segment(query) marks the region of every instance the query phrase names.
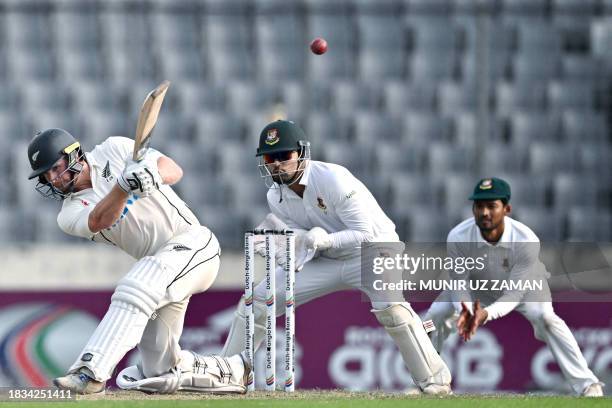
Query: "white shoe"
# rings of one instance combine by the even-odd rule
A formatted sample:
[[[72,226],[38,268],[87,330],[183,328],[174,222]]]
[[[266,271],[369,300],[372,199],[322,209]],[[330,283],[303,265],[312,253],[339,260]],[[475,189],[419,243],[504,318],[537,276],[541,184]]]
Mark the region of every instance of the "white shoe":
[[[600,383],[592,383],[584,389],[581,395],[585,397],[603,397],[603,391],[602,384]]]
[[[431,384],[422,389],[416,386],[408,388],[404,391],[404,395],[410,396],[427,395],[437,395],[439,396],[452,395],[453,393],[449,385],[445,385]]]
[[[69,374],[65,376],[54,379],[53,382],[58,389],[69,390],[77,394],[104,394],[106,382],[97,381],[85,374],[80,372]]]
[[[422,392],[427,395],[435,395],[439,396],[452,395],[453,393],[451,389],[450,385],[431,384],[423,388]]]

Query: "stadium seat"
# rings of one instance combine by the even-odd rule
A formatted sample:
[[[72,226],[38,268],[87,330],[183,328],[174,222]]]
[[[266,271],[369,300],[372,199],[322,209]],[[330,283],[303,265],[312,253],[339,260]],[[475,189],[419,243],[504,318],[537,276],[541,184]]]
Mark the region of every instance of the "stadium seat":
[[[336,115],[328,112],[311,112],[306,118],[302,127],[306,134],[307,139],[311,144],[311,149],[316,150],[322,149],[328,140],[341,141],[348,141],[351,128],[351,121],[349,117]]]
[[[206,14],[203,19],[202,43],[206,50],[233,49],[237,49],[243,51],[251,46],[251,37],[252,21],[245,15],[237,14],[223,15]]]
[[[518,52],[525,54],[556,55],[561,54],[561,36],[557,29],[551,25],[526,23],[518,25]]]
[[[414,52],[409,60],[411,78],[413,82],[428,81],[436,81],[454,78],[456,71],[456,62],[454,53],[418,53]]]
[[[251,168],[249,173],[238,175],[232,178],[232,182],[228,183],[230,198],[228,202],[233,203],[232,208],[241,213],[247,213],[249,209],[265,207],[267,206],[266,194],[268,189],[264,181],[261,176],[256,165]]]
[[[558,112],[567,109],[584,110],[588,111],[594,109],[594,98],[595,94],[592,84],[575,81],[569,82],[553,81],[548,84],[548,95],[549,109],[554,112]]]
[[[455,174],[448,174],[442,180],[442,201],[448,215],[454,219],[457,218],[461,218],[461,215],[467,213],[472,204],[472,203],[468,198],[472,193],[474,186],[478,179],[478,177],[474,177],[471,173],[457,173]]]
[[[454,226],[447,218],[442,210],[438,210],[425,206],[409,209],[407,221],[408,224],[406,228],[407,232],[407,241],[415,243],[442,243],[446,242],[446,238],[450,230]]]
[[[438,92],[439,110],[442,114],[451,115],[461,111],[476,111],[478,100],[478,95],[477,82],[465,83],[446,81],[439,84]]]
[[[427,16],[436,15],[445,16],[450,15],[453,10],[452,0],[404,0],[405,11],[408,16]]]
[[[612,60],[609,50],[612,49],[612,16],[600,19],[594,20],[591,26],[591,34],[592,54],[601,57],[605,60],[609,61]]]
[[[405,58],[404,53],[398,50],[392,51],[378,51],[374,52],[370,51],[363,51],[358,55],[359,75],[362,81],[366,81],[392,79],[402,79],[405,75]]]
[[[517,109],[533,111],[541,111],[544,109],[545,93],[545,88],[541,83],[528,81],[521,82],[503,82],[498,84],[495,90],[497,111],[498,115],[504,116],[508,116],[514,113]]]
[[[551,142],[546,143],[538,142],[529,145],[529,168],[532,176],[543,177],[554,175],[562,171],[570,171],[575,168],[576,162],[572,145],[562,144]]]
[[[528,111],[517,111],[511,116],[510,123],[510,141],[513,146],[519,148],[525,148],[534,142],[551,141],[559,140],[560,134],[560,130],[555,116],[550,114],[546,114]]]
[[[355,77],[357,64],[355,52],[349,48],[340,48],[327,52],[323,58],[310,52],[306,58],[306,72],[311,83],[325,78],[326,80],[345,79],[350,79]]]
[[[279,46],[268,49],[260,49],[257,60],[257,66],[258,76],[261,80],[266,81],[293,80],[302,80],[305,74],[304,69],[305,63],[304,52],[297,47],[289,46]]]
[[[21,100],[24,110],[33,112],[39,110],[50,110],[67,111],[71,104],[71,96],[68,88],[62,83],[56,83],[49,81],[36,82],[30,81],[21,84]]]
[[[398,119],[391,116],[384,115],[374,111],[354,111],[353,117],[354,127],[354,132],[351,136],[351,140],[356,143],[358,147],[364,147],[369,148],[377,145],[382,142],[388,143],[399,142],[402,138],[402,131],[401,124]]]
[[[577,206],[570,209],[568,213],[568,240],[572,241],[587,242],[610,242],[612,239],[612,215],[609,210],[603,210],[590,208],[582,206]]]
[[[421,175],[416,175],[406,174],[399,176],[392,177],[392,181],[389,185],[390,189],[391,206],[393,214],[407,214],[411,208],[422,206],[430,206],[434,207],[439,206],[439,198],[436,189],[432,184],[428,178]]]
[[[210,112],[217,112],[225,109],[226,97],[226,85],[209,82],[179,82],[172,84],[172,91],[177,96],[182,112],[193,114],[198,114],[203,111]]]
[[[532,53],[517,53],[512,61],[513,77],[515,81],[537,81],[553,79],[559,76],[560,57],[557,55],[543,55],[538,52]]]
[[[16,111],[20,106],[20,92],[18,87],[13,83],[2,82],[4,83],[0,83],[2,90],[0,93],[0,109],[4,112],[10,113]]]
[[[508,73],[511,59],[511,54],[505,54],[501,52],[493,53],[486,67],[478,61],[474,53],[467,52],[462,55],[460,63],[461,65],[461,78],[463,83],[475,83],[482,82],[480,79],[483,75],[488,74],[489,79],[492,83],[496,83],[506,77]]]
[[[405,144],[410,147],[427,146],[434,141],[450,141],[452,124],[448,117],[443,117],[433,114],[423,113],[419,111],[407,111],[402,118],[403,125],[402,138]]]
[[[207,15],[217,16],[218,15],[223,15],[225,18],[225,15],[246,15],[246,13],[250,11],[251,2],[246,1],[242,0],[203,0],[204,11],[205,11]]]
[[[472,148],[462,147],[458,147],[449,143],[433,142],[428,151],[428,161],[429,171],[432,176],[438,178],[442,178],[449,174],[456,172],[467,172],[473,170],[474,164],[474,152]]]
[[[491,142],[483,146],[483,153],[481,157],[481,169],[483,174],[491,175],[522,172],[525,170],[527,158],[526,155],[526,148],[519,148],[499,142]]]
[[[95,49],[100,46],[100,30],[99,21],[96,13],[79,11],[57,11],[53,14],[51,19],[55,36],[55,44],[60,50],[71,51],[85,51]]]
[[[612,172],[609,165],[612,161],[612,148],[609,143],[601,144],[585,143],[581,143],[577,146],[578,152],[578,169],[584,174],[590,174],[594,176],[601,177],[608,185],[612,184]]]
[[[603,144],[608,140],[609,134],[609,128],[605,116],[601,113],[577,111],[568,110],[563,112],[562,119],[562,128],[565,139],[571,143],[577,144],[588,143],[596,143]]]
[[[515,204],[519,208],[526,205],[526,206],[543,207],[547,205],[549,189],[548,181],[544,178],[533,177],[530,175],[519,173],[498,172],[491,175],[499,177],[507,181],[511,188],[511,202]]]
[[[359,40],[359,45],[362,51],[391,51],[400,52],[406,48],[406,36],[404,32],[402,23],[397,15],[357,15],[357,33]]]
[[[290,13],[279,11],[272,14],[257,14],[254,18],[253,22],[254,26],[255,41],[260,51],[265,55],[266,52],[280,47],[297,48],[304,43],[303,33],[302,20],[297,13]]]
[[[505,17],[540,17],[544,16],[547,10],[547,0],[501,0],[502,15]]]
[[[142,13],[137,10],[104,9],[100,15],[101,27],[105,27],[100,32],[103,46],[107,52],[115,54],[126,53],[137,51],[141,54],[146,54],[150,49],[152,39],[149,33],[150,26],[145,14]],[[134,61],[139,60],[135,58]]]
[[[49,49],[52,40],[51,31],[52,24],[49,14],[41,11],[32,12],[24,11],[7,11],[4,18],[5,28],[4,32],[5,38],[5,44],[11,48],[22,50],[37,51]]]
[[[321,37],[326,39],[332,50],[341,49],[351,49],[355,47],[356,37],[356,28],[354,24],[354,20],[350,18],[348,14],[341,13],[325,14],[311,14],[306,14],[307,24],[307,38],[312,39],[317,37]]]
[[[8,60],[8,70],[10,79],[17,83],[28,83],[32,81],[51,81],[55,79],[56,73],[56,61],[54,55],[47,50],[41,50],[37,53],[21,50],[16,51],[10,48],[5,56]]]
[[[320,160],[340,165],[347,168],[352,174],[361,179],[369,173],[370,169],[369,155],[370,151],[366,146],[358,145],[353,145],[333,140],[327,140],[324,147],[321,151],[321,156]]]
[[[417,52],[432,52],[433,50],[441,52],[451,52],[459,47],[459,31],[450,18],[428,18],[421,20],[411,20],[408,24],[413,36],[413,49]]]
[[[188,51],[195,52],[200,46],[200,35],[199,20],[196,15],[191,13],[191,8],[183,12],[178,11],[172,12],[165,10],[155,10],[149,17],[155,29],[150,32],[156,45],[164,49],[168,49],[187,52]]]
[[[154,57],[147,52],[142,52],[138,50],[130,51],[123,50],[119,48],[111,48],[106,51],[103,57],[106,58],[108,78],[116,82],[120,82],[129,84],[133,82],[147,80],[153,82],[156,80],[156,67]]]
[[[601,76],[602,72],[601,64],[597,59],[590,56],[577,55],[573,54],[565,54],[562,58],[562,75],[565,81],[579,81],[585,83],[596,83]]]
[[[195,129],[194,138],[195,142],[206,148],[210,149],[217,148],[223,145],[224,141],[228,140],[235,141],[245,141],[245,130],[243,121],[237,116],[229,114],[223,114],[212,112],[203,112],[195,117]]]
[[[175,81],[191,81],[195,82],[200,81],[205,78],[205,68],[206,64],[197,49],[192,50],[175,48],[165,48],[161,44],[158,48],[157,61],[158,61],[159,75],[163,78],[171,78]]]
[[[370,82],[337,81],[332,84],[331,93],[331,110],[339,114],[349,114],[357,110],[378,110],[381,104],[380,99],[380,89]]]
[[[237,114],[241,114],[245,115],[253,111],[270,109],[277,100],[277,90],[274,83],[262,83],[247,81],[235,81],[228,84],[226,93],[227,111]]]
[[[96,50],[92,51],[87,50],[74,52],[68,49],[64,49],[57,52],[57,77],[66,82],[72,82],[81,79],[85,80],[98,81],[102,80],[105,74],[104,65],[103,61],[100,55]]]
[[[376,149],[371,150],[372,158],[372,168],[375,169],[375,176],[383,180],[387,179],[394,180],[399,177],[402,178],[416,172],[422,173],[424,169],[424,157],[425,147],[417,145],[413,146],[405,143],[399,144],[384,143],[377,146]],[[420,173],[419,178],[426,180],[428,179]]]
[[[554,208],[558,210],[564,211],[573,206],[582,206],[594,208],[597,207],[600,201],[600,194],[603,190],[599,180],[593,177],[585,177],[572,173],[557,173],[553,179],[552,194]]]
[[[546,243],[550,243],[559,242],[564,236],[563,220],[561,216],[554,211],[538,206],[525,206],[518,203],[513,206],[513,213],[512,217],[528,226],[538,237],[541,242]]]
[[[207,79],[211,81],[220,82],[230,82],[238,80],[252,80],[255,74],[254,56],[250,50],[238,48],[234,50],[227,50],[218,52],[214,57],[208,61],[208,66]]]
[[[574,18],[583,16],[588,17],[593,15],[596,13],[598,0],[552,0],[551,9],[554,16],[560,15]]]
[[[84,125],[83,137],[79,137],[87,148],[90,149],[110,136],[120,136],[131,137],[135,129],[135,122],[128,124],[126,116],[124,112],[105,110],[88,109],[87,107],[81,107],[79,110],[81,120]],[[77,138],[77,135],[73,133]]]
[[[427,112],[433,111],[436,103],[436,91],[435,84],[427,81],[415,82],[389,81],[384,84],[384,100],[385,110],[392,115],[401,115],[407,110]]]

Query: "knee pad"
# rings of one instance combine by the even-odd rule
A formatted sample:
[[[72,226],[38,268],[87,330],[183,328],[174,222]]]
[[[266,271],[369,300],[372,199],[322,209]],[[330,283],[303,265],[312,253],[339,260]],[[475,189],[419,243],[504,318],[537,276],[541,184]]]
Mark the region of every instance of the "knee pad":
[[[134,306],[139,309],[150,318],[157,309],[160,302],[165,295],[167,286],[166,282],[167,278],[163,267],[160,261],[153,257],[145,257],[140,260],[125,277],[121,279],[111,299],[111,302],[122,302]]]

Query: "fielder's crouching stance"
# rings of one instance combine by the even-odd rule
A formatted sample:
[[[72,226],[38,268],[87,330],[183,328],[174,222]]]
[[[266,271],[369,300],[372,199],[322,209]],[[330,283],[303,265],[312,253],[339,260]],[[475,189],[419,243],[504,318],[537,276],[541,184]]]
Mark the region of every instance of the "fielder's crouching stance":
[[[137,346],[141,355],[141,362],[118,373],[117,384],[122,388],[164,393],[171,393],[179,390],[245,393],[244,383],[250,369],[239,355],[229,357],[201,356],[180,348],[179,341],[190,296],[208,289],[218,273],[220,249],[218,241],[209,229],[200,225],[196,217],[170,187],[182,178],[182,170],[173,160],[150,148],[141,162],[131,161],[134,141],[123,137],[111,137],[87,153],[83,152],[79,143],[67,132],[61,129],[49,129],[34,136],[27,150],[32,170],[29,179],[38,178],[37,190],[45,196],[64,201],[57,220],[61,229],[69,234],[116,246],[138,260],[133,267],[119,282],[112,297],[109,309],[66,376],[53,380],[57,387],[84,394],[101,393],[117,364],[127,352]]]
[[[361,286],[361,245],[365,242],[400,242],[393,222],[386,216],[368,189],[345,168],[334,164],[310,160],[309,145],[302,130],[291,121],[275,121],[266,126],[261,133],[257,153],[262,159],[260,169],[270,188],[266,197],[272,214],[268,216],[260,228],[281,229],[287,227],[296,232],[296,268],[301,271],[295,275],[295,303],[297,307],[323,295],[346,289],[361,289],[372,299],[373,295]],[[426,333],[420,318],[406,302],[372,302],[373,313],[396,343],[415,383],[423,393],[449,395],[451,378],[449,370],[436,351]],[[245,306],[243,298],[239,304],[223,353],[230,356],[245,350]],[[256,349],[264,339],[265,319],[265,280],[254,289],[255,336],[254,344]],[[277,285],[277,316],[284,313],[284,286]],[[284,278],[283,266],[276,269],[276,280],[282,282]],[[284,250],[277,250],[277,263],[281,264],[284,257]]]

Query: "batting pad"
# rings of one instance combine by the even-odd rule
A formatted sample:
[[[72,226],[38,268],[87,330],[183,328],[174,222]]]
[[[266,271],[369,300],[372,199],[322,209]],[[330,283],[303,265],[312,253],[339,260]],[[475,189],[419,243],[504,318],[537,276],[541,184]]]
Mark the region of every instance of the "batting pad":
[[[419,317],[407,303],[400,303],[388,307],[382,310],[372,310],[379,322],[383,325],[398,347],[405,363],[412,376],[415,383],[422,389],[430,385],[450,386],[451,376],[446,365],[434,348]]]

